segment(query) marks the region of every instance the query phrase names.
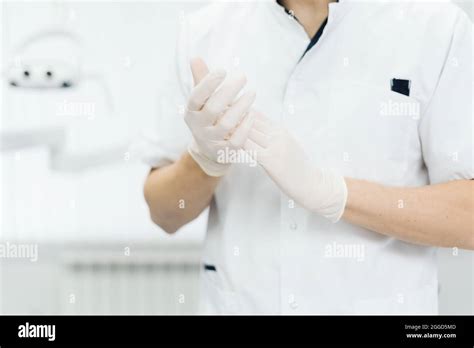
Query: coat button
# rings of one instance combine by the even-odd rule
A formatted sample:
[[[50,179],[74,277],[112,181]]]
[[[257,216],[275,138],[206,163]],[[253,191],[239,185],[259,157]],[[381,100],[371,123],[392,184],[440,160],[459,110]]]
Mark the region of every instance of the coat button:
[[[288,297],[288,304],[291,309],[296,310],[298,307],[298,305],[295,298],[294,294],[290,294]]]
[[[297,223],[294,222],[289,225],[289,226],[291,230],[296,230],[298,227]]]
[[[288,105],[288,112],[291,116],[292,115],[295,113],[295,108],[293,104],[291,103],[289,104]]]

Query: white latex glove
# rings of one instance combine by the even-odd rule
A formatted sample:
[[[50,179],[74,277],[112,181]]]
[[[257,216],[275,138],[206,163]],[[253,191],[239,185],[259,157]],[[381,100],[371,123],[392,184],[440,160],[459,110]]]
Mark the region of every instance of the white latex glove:
[[[246,84],[246,78],[242,75],[226,78],[226,72],[221,70],[209,73],[207,67],[201,59],[194,59],[191,64],[195,85],[188,102],[187,111],[185,117],[185,121],[192,133],[194,140],[188,148],[190,154],[206,174],[213,176],[223,176],[230,167],[230,163],[220,163],[218,159],[221,151],[231,150],[238,151],[243,145],[253,124],[253,113],[248,111],[255,100],[255,92],[245,92],[236,100],[237,96]]]
[[[266,171],[271,178],[283,192],[301,206],[315,213],[322,215],[333,222],[337,222],[343,214],[347,198],[347,189],[344,178],[331,170],[318,168],[312,163],[302,147],[286,129],[278,126],[262,115],[258,114],[243,149],[248,152]]]

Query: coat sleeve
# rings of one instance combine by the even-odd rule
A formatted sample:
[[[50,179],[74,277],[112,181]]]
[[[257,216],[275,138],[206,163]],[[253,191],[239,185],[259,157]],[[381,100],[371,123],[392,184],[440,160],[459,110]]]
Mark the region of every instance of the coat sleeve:
[[[461,179],[474,179],[473,140],[473,61],[473,24],[464,12],[460,11],[453,32],[450,47],[436,88],[425,113],[420,121],[419,134],[422,146],[424,161],[428,171],[431,184]]]

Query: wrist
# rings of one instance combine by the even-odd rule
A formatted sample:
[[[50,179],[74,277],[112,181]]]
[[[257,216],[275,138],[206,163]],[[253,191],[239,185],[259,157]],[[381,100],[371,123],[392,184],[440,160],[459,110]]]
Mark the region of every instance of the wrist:
[[[220,177],[212,176],[208,175],[201,167],[191,155],[186,151],[181,157],[175,164],[177,166],[177,170],[187,176],[191,175],[200,180],[201,178],[204,180],[210,180],[210,179],[219,181]]]
[[[199,148],[194,139],[188,147],[188,153],[206,175],[213,177],[220,177],[225,175],[230,168],[230,164],[226,163],[220,163],[210,158],[204,154]]]

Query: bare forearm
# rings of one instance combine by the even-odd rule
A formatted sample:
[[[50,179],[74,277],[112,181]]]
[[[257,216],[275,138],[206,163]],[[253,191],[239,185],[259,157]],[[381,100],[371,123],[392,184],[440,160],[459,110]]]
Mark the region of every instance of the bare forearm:
[[[389,187],[365,181],[352,179],[346,179],[348,190],[348,200],[343,218],[349,222],[386,235],[412,243],[445,247],[457,247],[474,250],[474,181],[462,180],[416,188],[409,188]]]
[[[219,178],[209,176],[205,174],[188,153],[186,153],[176,162],[168,166],[151,171],[146,181],[144,189],[145,198],[149,208],[151,217],[154,222],[161,227],[168,233],[173,233],[185,224],[196,218],[209,204],[211,200],[215,189],[219,181]]]

